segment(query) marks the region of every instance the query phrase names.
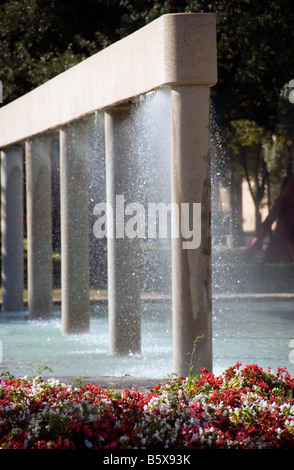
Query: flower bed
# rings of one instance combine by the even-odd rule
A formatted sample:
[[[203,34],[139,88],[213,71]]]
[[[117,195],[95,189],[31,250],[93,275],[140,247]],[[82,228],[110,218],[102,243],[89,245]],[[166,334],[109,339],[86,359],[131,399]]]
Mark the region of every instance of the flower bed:
[[[105,390],[91,384],[77,388],[66,385],[54,379],[43,381],[40,377],[28,378],[7,378],[0,381],[0,448],[11,449],[77,449],[82,448],[119,449],[124,448],[135,449],[166,449],[227,448],[240,449],[271,448],[294,448],[294,406],[293,393],[294,381],[285,369],[279,369],[276,375],[270,369],[266,371],[256,365],[248,365],[244,368],[238,363],[217,377],[203,369],[199,377],[179,378],[172,376],[165,385],[159,385],[146,394],[140,394],[137,390],[131,393],[127,390],[122,394],[112,390]]]

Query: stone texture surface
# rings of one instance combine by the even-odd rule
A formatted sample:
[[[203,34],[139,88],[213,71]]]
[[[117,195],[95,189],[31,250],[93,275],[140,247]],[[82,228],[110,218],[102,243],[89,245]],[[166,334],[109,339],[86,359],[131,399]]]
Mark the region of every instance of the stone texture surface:
[[[80,382],[84,385],[91,383],[91,384],[99,386],[99,384],[103,390],[108,388],[115,391],[122,392],[128,389],[131,392],[137,389],[141,393],[145,393],[149,392],[151,388],[155,387],[159,383],[165,384],[166,380],[147,378],[139,378],[126,376],[122,377],[111,376],[93,377],[79,377],[59,376],[55,378],[66,384],[70,384],[74,386],[80,386]],[[45,381],[48,377],[44,377]]]
[[[174,14],[164,15],[144,27],[85,60],[23,96],[0,109],[0,124],[1,130],[0,147],[4,147],[42,132],[57,128],[73,120],[132,98],[162,86],[176,84],[194,84],[212,86],[217,82],[216,48],[216,23],[215,14]]]

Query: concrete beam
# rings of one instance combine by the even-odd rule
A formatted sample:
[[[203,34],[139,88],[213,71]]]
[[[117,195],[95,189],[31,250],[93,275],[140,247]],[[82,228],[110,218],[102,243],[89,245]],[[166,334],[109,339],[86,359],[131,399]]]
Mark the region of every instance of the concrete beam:
[[[215,14],[171,14],[165,15],[125,38],[85,60],[18,99],[0,109],[0,148],[63,125],[95,111],[109,107],[165,85],[182,84],[214,85],[217,80],[216,55],[216,37]]]

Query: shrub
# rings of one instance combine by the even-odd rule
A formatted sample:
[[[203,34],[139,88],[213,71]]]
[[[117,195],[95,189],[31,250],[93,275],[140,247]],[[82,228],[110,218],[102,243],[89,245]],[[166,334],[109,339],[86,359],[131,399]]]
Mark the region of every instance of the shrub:
[[[266,371],[256,365],[246,365],[243,369],[238,362],[234,367],[230,367],[217,377],[203,368],[199,376],[185,378],[170,376],[165,384],[160,384],[145,394],[140,394],[138,390],[119,393],[114,390],[104,390],[92,384],[79,387],[64,384],[54,378],[43,382],[41,377],[4,378],[0,383],[0,449],[77,449],[82,448],[109,449],[183,449],[206,448],[243,449],[294,448],[294,410],[293,391],[294,381],[285,369],[279,369],[275,375],[270,369]]]

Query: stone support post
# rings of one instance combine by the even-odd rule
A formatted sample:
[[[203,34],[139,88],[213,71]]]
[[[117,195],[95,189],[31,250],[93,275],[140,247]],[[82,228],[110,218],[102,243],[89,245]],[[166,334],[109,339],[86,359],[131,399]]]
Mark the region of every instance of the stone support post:
[[[23,310],[24,270],[23,231],[23,157],[22,147],[14,146],[6,149],[1,152],[1,224],[2,246],[2,311],[19,311]]]
[[[53,278],[52,251],[52,222],[51,199],[51,136],[43,135],[26,142],[26,180],[27,202],[27,232],[28,254],[28,307],[30,317],[34,319],[46,319],[52,317],[52,300]]]
[[[88,183],[86,163],[86,145],[85,130],[83,122],[66,126],[60,132],[60,178],[61,220],[61,252],[62,274],[62,329],[64,334],[87,332],[90,324],[89,301],[89,225],[88,202]]]
[[[194,373],[198,374],[202,367],[212,370],[212,320],[211,289],[211,213],[210,166],[209,95],[210,91],[208,86],[173,86],[171,90],[172,112],[172,182],[173,200],[179,210],[179,218],[176,210],[172,214],[172,226],[175,231],[179,227],[179,237],[173,238],[172,243],[172,280],[173,302],[173,326],[174,370],[179,376],[188,376],[192,364]],[[189,244],[182,232],[182,225],[186,226],[181,208],[181,203],[189,203],[189,226],[194,234],[194,243]],[[201,221],[193,218],[193,203],[201,203]]]
[[[125,231],[125,216],[124,212],[127,205],[137,201],[136,159],[133,153],[133,144],[130,130],[124,127],[124,123],[130,111],[130,106],[114,108],[105,114],[105,140],[106,162],[106,185],[107,201],[110,209],[107,213],[107,223],[108,237],[107,241],[108,257],[108,307],[110,342],[110,355],[126,355],[132,353],[140,353],[141,347],[140,289],[140,250],[138,238],[129,238]]]

